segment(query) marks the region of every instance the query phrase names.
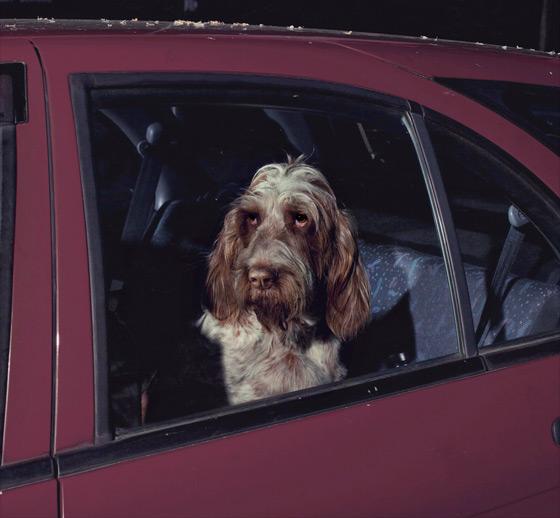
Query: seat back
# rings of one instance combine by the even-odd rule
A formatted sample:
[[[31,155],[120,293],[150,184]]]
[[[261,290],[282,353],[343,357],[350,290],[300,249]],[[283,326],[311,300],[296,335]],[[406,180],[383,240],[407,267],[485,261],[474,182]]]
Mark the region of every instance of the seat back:
[[[455,354],[458,349],[453,311],[444,261],[441,257],[418,252],[412,249],[393,245],[374,245],[361,241],[359,245],[361,256],[371,284],[372,319],[375,323],[375,333],[371,338],[377,343],[390,342],[395,346],[403,345],[413,352],[411,360],[423,361]],[[141,270],[133,298],[142,310],[140,321],[160,335],[175,336],[180,328],[181,317],[192,317],[200,311],[207,257],[221,217],[216,206],[206,207],[173,201],[161,208],[146,236],[147,260],[138,265]],[[560,318],[560,287],[528,279],[509,276],[500,314],[496,315],[485,345],[553,330],[558,326]],[[480,267],[464,265],[475,325],[479,322],[488,293],[488,272]],[[158,329],[157,321],[163,324],[165,329]],[[146,312],[146,307],[153,313],[151,318]],[[178,327],[174,332],[169,332],[171,327]]]
[[[371,283],[372,319],[381,323],[385,319],[390,319],[392,313],[396,311],[401,322],[400,329],[410,329],[408,337],[399,335],[398,340],[410,340],[414,345],[414,360],[422,361],[445,356],[457,352],[455,325],[445,266],[442,258],[422,253],[403,247],[387,245],[373,245],[360,242],[360,252]],[[501,308],[501,313],[495,316],[491,333],[486,337],[485,346],[500,341],[513,339],[554,330],[560,322],[560,287],[510,275],[507,281],[505,295]],[[482,268],[471,265],[464,265],[475,325],[479,320],[488,295],[488,272]],[[387,340],[392,337],[380,337]]]

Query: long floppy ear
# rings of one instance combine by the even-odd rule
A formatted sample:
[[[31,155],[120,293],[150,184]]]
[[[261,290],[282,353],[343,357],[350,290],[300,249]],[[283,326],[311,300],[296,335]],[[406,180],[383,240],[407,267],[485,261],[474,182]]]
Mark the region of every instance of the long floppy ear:
[[[212,313],[217,319],[222,320],[226,319],[238,311],[237,302],[234,290],[233,275],[233,266],[239,250],[239,237],[237,219],[237,209],[233,208],[225,216],[224,223],[215,243],[209,259],[209,265],[206,283]]]
[[[335,238],[332,244],[333,254],[331,264],[327,271],[327,296],[326,321],[328,326],[335,336],[342,340],[347,340],[354,337],[370,318],[370,287],[368,278],[360,258],[354,229],[349,216],[343,211],[338,210],[335,222]]]

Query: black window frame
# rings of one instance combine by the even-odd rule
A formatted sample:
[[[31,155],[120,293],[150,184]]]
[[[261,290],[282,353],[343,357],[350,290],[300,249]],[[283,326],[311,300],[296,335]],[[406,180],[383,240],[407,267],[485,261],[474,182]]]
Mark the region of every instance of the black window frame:
[[[95,446],[57,456],[61,475],[80,472],[144,454],[167,450],[362,402],[423,386],[431,385],[488,371],[484,358],[476,354],[472,316],[465,308],[469,299],[455,231],[429,135],[425,126],[423,109],[405,100],[349,86],[302,79],[209,73],[101,73],[97,74],[72,74],[69,79],[77,134],[87,232],[94,335],[95,395]],[[344,108],[344,101],[349,99],[382,107],[397,109],[403,114],[417,152],[425,182],[431,186],[430,201],[442,250],[448,250],[444,257],[456,319],[458,351],[455,355],[401,368],[396,372],[366,375],[306,390],[164,422],[145,425],[114,439],[109,426],[109,399],[107,385],[107,349],[104,318],[105,310],[102,276],[102,260],[90,134],[91,110],[91,91],[119,90],[123,95],[139,89],[148,89],[176,87],[200,93],[235,92],[246,99],[258,92],[290,92],[282,99],[302,99],[298,92],[337,98]],[[523,347],[535,345],[534,341],[524,340]]]
[[[0,74],[8,76],[12,82],[11,101],[12,106],[11,117],[0,121],[0,148],[2,152],[0,163],[0,306],[2,313],[0,320],[0,459],[3,458],[3,444],[10,349],[11,331],[13,254],[15,229],[16,177],[17,168],[16,157],[16,124],[27,121],[26,72],[24,63],[0,63]]]

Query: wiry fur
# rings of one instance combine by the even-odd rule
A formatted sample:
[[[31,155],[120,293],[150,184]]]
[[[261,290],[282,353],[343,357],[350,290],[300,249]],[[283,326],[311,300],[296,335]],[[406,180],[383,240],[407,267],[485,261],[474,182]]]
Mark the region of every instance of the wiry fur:
[[[339,380],[347,374],[338,357],[341,341],[351,338],[367,323],[370,312],[368,279],[360,260],[355,234],[348,214],[338,208],[335,196],[325,177],[315,168],[298,160],[285,164],[270,164],[258,170],[246,192],[235,201],[227,215],[210,258],[207,282],[210,304],[199,323],[202,333],[222,346],[224,377],[229,400],[233,404]],[[321,328],[327,329],[326,333],[318,333]]]

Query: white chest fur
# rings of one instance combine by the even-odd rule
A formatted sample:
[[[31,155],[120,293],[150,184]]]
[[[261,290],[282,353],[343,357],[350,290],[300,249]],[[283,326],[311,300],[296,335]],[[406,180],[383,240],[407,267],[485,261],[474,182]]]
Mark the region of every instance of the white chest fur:
[[[340,380],[346,375],[346,370],[339,361],[340,341],[333,336],[323,340],[313,338],[308,346],[303,350],[298,344],[290,342],[286,335],[265,330],[253,313],[242,323],[231,323],[217,320],[210,312],[206,311],[197,323],[203,335],[221,346],[224,379],[230,404],[236,404]]]

